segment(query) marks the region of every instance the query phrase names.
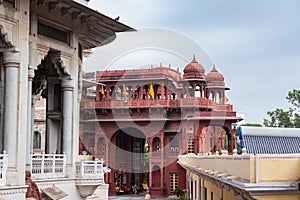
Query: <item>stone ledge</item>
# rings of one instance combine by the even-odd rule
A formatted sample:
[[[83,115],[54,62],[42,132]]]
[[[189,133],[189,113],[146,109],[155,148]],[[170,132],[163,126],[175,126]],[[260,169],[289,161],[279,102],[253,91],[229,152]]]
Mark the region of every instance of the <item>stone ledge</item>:
[[[25,194],[27,190],[27,187],[29,186],[25,185],[23,186],[6,186],[0,187],[0,195],[4,195],[19,194],[23,193]]]

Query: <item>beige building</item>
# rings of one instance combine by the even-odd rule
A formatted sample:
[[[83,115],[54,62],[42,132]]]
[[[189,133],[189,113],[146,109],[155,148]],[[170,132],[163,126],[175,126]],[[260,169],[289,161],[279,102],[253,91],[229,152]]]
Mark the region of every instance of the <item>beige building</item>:
[[[233,155],[228,155],[228,151],[222,151],[222,155],[219,154],[202,156],[193,154],[183,155],[179,156],[178,163],[186,169],[187,183],[187,195],[192,200],[236,200],[245,199],[250,200],[254,199],[265,200],[300,200],[300,158],[299,149],[300,129],[267,128],[263,127],[245,127],[239,136],[246,147],[249,147],[251,154],[247,154],[245,147],[240,156],[235,149]]]
[[[280,155],[272,155],[268,154],[252,155],[247,154],[245,155],[215,155],[207,156],[185,155],[180,155],[178,163],[187,170],[187,180],[188,196],[193,200],[238,200],[242,199],[281,200],[299,200],[300,160],[300,154]]]

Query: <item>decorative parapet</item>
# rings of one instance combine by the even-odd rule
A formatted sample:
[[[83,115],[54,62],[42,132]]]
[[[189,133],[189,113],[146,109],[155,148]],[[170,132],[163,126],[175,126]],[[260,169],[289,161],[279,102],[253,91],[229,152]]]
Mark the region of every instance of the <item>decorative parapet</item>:
[[[104,164],[104,160],[102,159],[100,160],[91,161],[87,160],[82,160],[76,164],[76,174],[77,176],[76,185],[82,198],[85,198],[93,194],[98,186],[103,185],[105,184],[104,179],[104,174],[110,172],[110,170],[108,167],[104,167],[103,164]]]
[[[88,109],[104,109],[131,108],[146,108],[155,107],[176,108],[183,107],[181,108],[190,107],[195,107],[211,109],[213,108],[213,104],[211,100],[203,98],[191,98],[187,99],[174,100],[170,99],[149,99],[141,100],[143,99],[135,100],[117,100],[101,101],[91,102],[87,101],[81,103],[81,108]]]
[[[31,174],[34,179],[49,178],[61,178],[66,176],[66,155],[64,154],[31,154],[30,169]]]
[[[103,159],[100,160],[91,161],[89,160],[82,160],[76,164],[76,173],[77,177],[82,178],[96,178],[100,180],[101,184],[104,184],[104,174],[109,172],[111,171],[108,167],[104,166],[103,167],[104,161]]]
[[[199,156],[194,155],[183,155],[179,156],[179,160],[178,163],[193,168],[203,171],[214,173],[215,175],[230,176],[236,176],[244,181],[249,182],[254,182],[255,178],[251,172],[252,163],[255,161],[253,155],[227,155],[222,154],[222,155]]]
[[[189,155],[180,155],[179,158],[178,163],[183,166],[187,168],[208,174],[213,175],[217,177],[223,177],[226,179],[231,180],[233,179],[239,182],[246,183],[263,183],[294,182],[300,179],[300,154],[260,154],[254,155],[250,154],[238,155],[221,155],[199,156],[193,155],[187,154]]]

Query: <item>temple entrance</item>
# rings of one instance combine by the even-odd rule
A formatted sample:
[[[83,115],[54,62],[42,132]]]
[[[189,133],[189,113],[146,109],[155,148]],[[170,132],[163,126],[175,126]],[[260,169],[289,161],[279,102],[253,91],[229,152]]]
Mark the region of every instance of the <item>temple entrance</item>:
[[[116,151],[112,152],[115,156],[114,161],[112,160],[115,166],[111,166],[114,172],[114,181],[117,195],[119,193],[130,193],[134,192],[134,189],[141,190],[144,182],[145,165],[144,164],[145,160],[145,156],[146,140],[145,136],[142,132],[137,129],[133,128],[127,128],[118,131],[113,137],[112,140],[115,144],[111,151],[114,149]]]

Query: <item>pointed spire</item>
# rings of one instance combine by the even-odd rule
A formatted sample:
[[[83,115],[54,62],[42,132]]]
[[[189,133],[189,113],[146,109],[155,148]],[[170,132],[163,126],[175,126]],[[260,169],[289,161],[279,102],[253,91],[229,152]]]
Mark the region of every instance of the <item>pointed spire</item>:
[[[193,55],[193,58],[192,63],[197,63],[196,57],[194,53]]]
[[[214,63],[213,66],[212,72],[218,72]]]

